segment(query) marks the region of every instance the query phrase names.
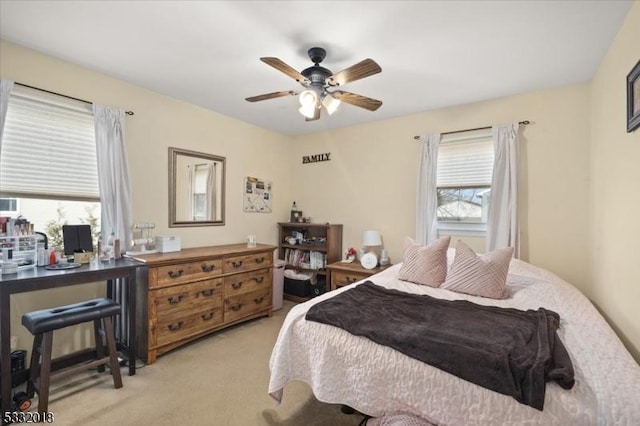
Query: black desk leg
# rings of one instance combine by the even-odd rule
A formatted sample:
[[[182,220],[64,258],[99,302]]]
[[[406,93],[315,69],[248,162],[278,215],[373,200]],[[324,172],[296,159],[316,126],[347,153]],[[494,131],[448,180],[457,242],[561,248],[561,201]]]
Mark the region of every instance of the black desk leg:
[[[10,411],[11,403],[11,387],[12,383],[11,374],[10,343],[10,295],[3,290],[0,294],[0,371],[1,401],[2,423],[4,425],[4,413]]]
[[[118,348],[126,352],[129,363],[129,376],[135,375],[136,349],[135,350],[136,334],[135,335],[136,327],[136,272],[134,271],[123,277],[116,279],[108,280],[107,285],[107,297],[115,301],[121,305],[121,312],[119,316],[116,320],[116,325],[115,329]]]
[[[137,339],[136,334],[136,308],[137,304],[136,295],[137,294],[136,283],[137,270],[132,270],[128,278],[127,277],[128,307],[128,342],[129,374],[132,377],[136,372],[136,343]]]

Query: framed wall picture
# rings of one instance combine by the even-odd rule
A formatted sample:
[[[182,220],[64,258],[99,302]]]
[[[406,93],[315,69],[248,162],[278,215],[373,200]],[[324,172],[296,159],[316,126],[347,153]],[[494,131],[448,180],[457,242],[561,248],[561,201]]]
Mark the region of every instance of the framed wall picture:
[[[640,62],[639,60],[627,76],[627,132],[631,132],[637,129],[640,125]]]
[[[272,183],[269,181],[255,177],[247,176],[244,180],[244,186],[243,190],[244,202],[243,208],[244,212],[267,213],[272,213]]]

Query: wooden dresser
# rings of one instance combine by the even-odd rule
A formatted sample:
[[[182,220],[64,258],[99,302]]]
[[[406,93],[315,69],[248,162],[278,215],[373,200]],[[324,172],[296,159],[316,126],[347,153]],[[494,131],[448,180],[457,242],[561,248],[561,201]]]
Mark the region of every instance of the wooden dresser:
[[[197,338],[225,327],[258,317],[272,315],[272,283],[274,246],[259,244],[251,249],[244,244],[216,246],[184,249],[179,252],[147,254],[133,257],[147,265],[140,278],[138,296],[137,340],[138,356],[148,364],[153,364],[158,356]]]

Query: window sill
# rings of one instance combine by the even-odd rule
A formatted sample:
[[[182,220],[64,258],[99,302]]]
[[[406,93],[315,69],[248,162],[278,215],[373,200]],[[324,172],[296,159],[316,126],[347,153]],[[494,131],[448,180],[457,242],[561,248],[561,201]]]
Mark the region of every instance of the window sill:
[[[448,222],[438,222],[437,226],[438,234],[461,236],[486,237],[487,226],[486,223],[470,223]]]

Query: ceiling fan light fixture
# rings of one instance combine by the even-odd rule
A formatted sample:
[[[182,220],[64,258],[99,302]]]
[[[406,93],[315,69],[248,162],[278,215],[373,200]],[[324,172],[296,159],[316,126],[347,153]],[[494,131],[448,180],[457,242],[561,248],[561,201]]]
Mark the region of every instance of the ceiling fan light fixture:
[[[315,91],[311,90],[306,90],[302,92],[301,92],[299,96],[299,99],[301,107],[305,108],[309,108],[316,105],[317,101],[317,94]]]
[[[300,106],[298,110],[308,121],[320,120],[322,109],[325,109],[329,115],[333,114],[342,102],[371,111],[375,111],[382,105],[381,101],[341,90],[328,91],[339,86],[371,76],[382,71],[379,65],[373,59],[365,59],[336,73],[320,65],[324,60],[326,53],[325,49],[320,47],[313,47],[307,52],[314,65],[306,68],[300,72],[276,57],[260,57],[261,61],[292,78],[304,87],[303,92],[287,91],[282,91],[244,98],[249,102],[254,102],[284,97],[290,95],[299,97]]]
[[[322,103],[329,115],[333,114],[337,109],[341,102],[340,100],[333,97],[330,93],[326,93],[323,97],[322,99]]]
[[[305,117],[310,119],[314,118],[315,114],[315,105],[310,105],[312,106],[303,106],[298,109],[301,115],[305,116]]]
[[[301,106],[298,111],[305,117],[310,119],[314,118],[316,113],[315,109],[317,108],[318,102],[318,95],[315,91],[311,90],[306,90],[301,92],[299,98]]]

